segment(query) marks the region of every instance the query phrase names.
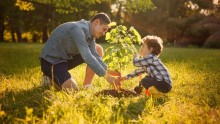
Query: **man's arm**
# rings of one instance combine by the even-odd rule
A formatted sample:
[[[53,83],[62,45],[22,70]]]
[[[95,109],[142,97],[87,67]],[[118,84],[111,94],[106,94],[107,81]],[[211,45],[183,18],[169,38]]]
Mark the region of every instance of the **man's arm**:
[[[102,76],[106,75],[106,71],[105,68],[103,68],[96,58],[93,56],[88,46],[88,43],[86,41],[85,35],[81,28],[79,27],[75,27],[75,28],[70,30],[70,34],[72,39],[76,45],[80,54],[84,60],[89,66],[98,76]]]
[[[105,70],[107,70],[107,66],[103,61],[102,59],[97,52],[96,48],[96,44],[95,41],[92,41],[89,47],[92,54],[98,61]]]

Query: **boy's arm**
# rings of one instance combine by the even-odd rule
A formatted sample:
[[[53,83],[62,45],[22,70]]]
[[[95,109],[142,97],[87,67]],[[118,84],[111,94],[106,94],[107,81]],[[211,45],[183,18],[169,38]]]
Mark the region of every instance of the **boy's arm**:
[[[126,76],[126,79],[130,79],[138,76],[146,72],[146,69],[143,67],[141,67],[137,69],[131,73]]]
[[[124,81],[138,76],[145,72],[145,69],[144,68],[140,68],[138,69],[137,69],[131,73],[126,76],[121,77],[117,77],[119,78],[114,81],[114,82],[117,87],[120,87],[121,86],[121,82],[123,82]]]

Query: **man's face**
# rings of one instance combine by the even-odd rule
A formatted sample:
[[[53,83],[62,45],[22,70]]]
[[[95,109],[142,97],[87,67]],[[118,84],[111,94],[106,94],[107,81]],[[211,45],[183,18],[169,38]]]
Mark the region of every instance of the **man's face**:
[[[106,35],[105,34],[108,30],[109,26],[108,28],[108,24],[104,24],[100,25],[100,21],[98,19],[94,21],[93,37],[96,38],[98,38],[102,36],[102,35]]]

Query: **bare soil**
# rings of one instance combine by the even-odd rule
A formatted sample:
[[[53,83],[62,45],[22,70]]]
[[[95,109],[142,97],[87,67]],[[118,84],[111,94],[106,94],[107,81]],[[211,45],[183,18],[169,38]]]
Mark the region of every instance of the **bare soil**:
[[[119,98],[124,97],[135,97],[140,95],[135,92],[131,90],[123,89],[115,90],[117,89],[106,89],[104,90],[103,90],[99,92],[96,94],[97,96],[100,95],[110,95],[110,96]]]

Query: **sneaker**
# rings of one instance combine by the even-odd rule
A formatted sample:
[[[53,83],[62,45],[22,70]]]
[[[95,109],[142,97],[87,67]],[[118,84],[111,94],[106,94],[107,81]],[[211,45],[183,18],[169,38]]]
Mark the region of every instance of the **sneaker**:
[[[51,81],[49,77],[43,74],[41,82],[41,85],[44,87],[48,87],[52,85]]]
[[[86,89],[93,89],[93,88],[92,84],[87,84],[83,86],[84,91]]]

